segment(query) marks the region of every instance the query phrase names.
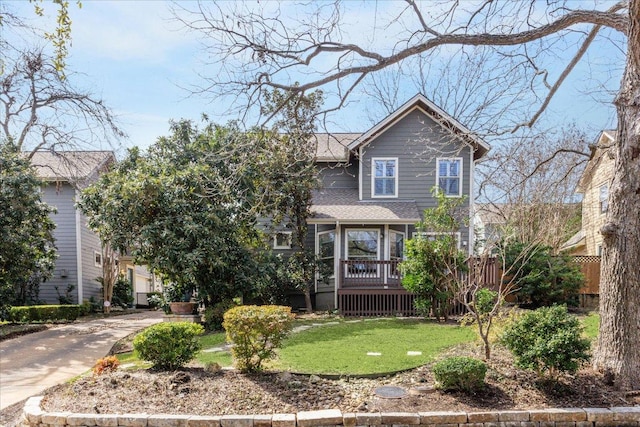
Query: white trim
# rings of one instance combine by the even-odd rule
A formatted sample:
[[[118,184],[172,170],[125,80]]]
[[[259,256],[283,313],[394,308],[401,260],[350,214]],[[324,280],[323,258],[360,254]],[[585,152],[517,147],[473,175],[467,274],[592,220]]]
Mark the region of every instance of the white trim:
[[[359,182],[358,188],[359,192],[359,200],[362,201],[363,199],[363,184],[362,180],[363,174],[363,158],[362,147],[359,147],[358,150],[359,174],[358,178]]]
[[[347,260],[349,259],[348,246],[348,236],[350,231],[375,232],[377,233],[377,247],[376,260],[380,260],[380,238],[381,232],[380,228],[346,228],[345,231],[345,259]]]
[[[104,259],[103,260],[103,255],[101,251],[95,251],[94,249],[94,259],[93,257],[95,267],[103,267]],[[98,260],[99,258],[99,262]]]
[[[310,224],[333,224],[338,221],[344,224],[353,225],[379,225],[385,223],[396,225],[412,225],[416,223],[421,221],[421,218],[392,219],[344,219],[328,218],[326,219],[309,219],[308,222]]]
[[[371,199],[384,198],[398,198],[399,192],[399,161],[398,157],[371,157]],[[392,178],[387,176],[377,177],[375,174],[376,171],[375,164],[377,161],[386,162],[393,161],[395,165],[394,170],[394,194],[388,195],[383,194],[379,195],[375,195],[375,180],[378,178],[383,179],[387,179]],[[386,164],[385,169],[386,171]]]
[[[76,259],[77,267],[76,265],[77,278],[78,304],[82,304],[83,300],[83,279],[82,256],[82,225],[81,221],[82,219],[80,210],[77,207],[75,211],[76,231]],[[75,192],[76,196],[76,200],[78,200],[80,195],[79,191],[77,189]]]
[[[284,250],[293,248],[292,247],[292,231],[276,231],[273,236],[273,246],[272,244],[273,249],[280,250]],[[288,245],[278,245],[277,238],[278,235],[288,235]]]
[[[334,232],[334,252],[333,256],[334,260],[334,269],[333,274],[328,278],[335,278],[336,276],[335,260],[336,256],[336,243],[337,237],[336,230],[334,229],[321,231],[317,232],[317,223],[316,226],[316,255],[318,260],[321,260],[320,253],[320,235],[329,233]]]
[[[456,135],[466,143],[470,145],[465,139],[472,141],[487,152],[491,149],[490,145],[481,139],[467,128],[423,95],[418,93],[399,108],[348,145],[350,151],[364,143],[369,144],[370,140],[374,139],[398,121],[417,108],[423,111],[437,123],[441,119],[434,117],[434,113],[438,115],[460,131],[463,135]],[[425,111],[417,105],[421,101],[432,113]]]
[[[475,195],[474,191],[475,183],[474,179],[475,175],[475,162],[473,159],[473,154],[474,153],[470,152],[469,159],[470,168],[469,183],[469,195],[468,200],[469,208],[468,212],[469,212],[468,245],[468,254],[469,256],[473,255],[475,246],[475,201],[474,203]]]
[[[338,275],[340,271],[341,247],[341,239],[342,237],[340,220],[335,222],[336,238],[336,246],[334,256],[334,273],[335,277],[334,284],[334,308],[338,310],[338,281],[339,283]]]
[[[458,195],[453,194],[451,195],[445,193],[445,197],[462,197],[463,191],[462,192],[463,182],[463,169],[464,163],[462,157],[438,157],[436,160],[436,178],[435,187],[440,188],[439,182],[440,176],[439,174],[440,168],[439,166],[441,161],[446,161],[450,162],[455,161],[459,161],[460,166],[459,167],[459,176]]]

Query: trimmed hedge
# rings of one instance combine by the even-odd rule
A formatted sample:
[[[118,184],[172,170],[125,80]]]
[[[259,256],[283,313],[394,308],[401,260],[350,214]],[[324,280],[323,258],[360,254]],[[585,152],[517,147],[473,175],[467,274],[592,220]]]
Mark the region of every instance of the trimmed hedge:
[[[9,313],[8,320],[12,322],[21,323],[49,322],[74,321],[83,313],[84,308],[80,305],[39,305],[35,306],[15,306],[10,308]]]
[[[204,333],[204,328],[199,324],[188,322],[164,322],[150,326],[136,336],[133,341],[133,349],[140,359],[151,362],[154,368],[161,370],[174,370],[183,366],[187,363],[194,359],[196,355],[201,348],[201,344],[196,337]]]

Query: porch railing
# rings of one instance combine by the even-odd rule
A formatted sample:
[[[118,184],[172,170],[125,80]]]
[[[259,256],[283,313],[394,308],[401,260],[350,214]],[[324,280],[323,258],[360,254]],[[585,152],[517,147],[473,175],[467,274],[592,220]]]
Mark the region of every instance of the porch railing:
[[[398,269],[400,260],[340,260],[339,288],[365,288],[394,289],[401,288],[401,275]]]

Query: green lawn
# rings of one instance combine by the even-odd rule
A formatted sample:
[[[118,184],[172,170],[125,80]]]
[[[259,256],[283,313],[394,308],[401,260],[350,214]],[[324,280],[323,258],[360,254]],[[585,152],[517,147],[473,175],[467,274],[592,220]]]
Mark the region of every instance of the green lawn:
[[[584,332],[586,336],[592,340],[594,340],[597,338],[599,331],[599,322],[600,318],[597,313],[590,313],[589,315],[581,317],[581,322],[585,328]]]
[[[338,374],[361,374],[382,373],[414,368],[430,361],[444,349],[460,343],[473,341],[475,337],[474,329],[453,325],[444,325],[422,320],[392,319],[374,319],[357,322],[342,322],[337,325],[324,325],[291,335],[279,352],[279,358],[270,365],[271,368],[307,373]]]

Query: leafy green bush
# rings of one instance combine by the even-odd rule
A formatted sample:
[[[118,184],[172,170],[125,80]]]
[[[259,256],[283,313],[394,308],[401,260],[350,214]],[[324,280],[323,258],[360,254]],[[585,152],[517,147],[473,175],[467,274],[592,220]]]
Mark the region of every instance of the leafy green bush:
[[[10,308],[8,316],[9,321],[20,323],[47,322],[75,321],[83,311],[82,305],[39,305],[37,306],[16,306]]]
[[[589,360],[590,340],[581,336],[582,328],[578,319],[567,312],[566,306],[542,307],[534,311],[526,313],[506,327],[501,339],[503,343],[513,354],[519,367],[536,371],[539,377],[548,376],[555,379],[560,372],[574,373],[579,368],[580,363]]]
[[[224,313],[235,306],[237,306],[233,300],[225,300],[217,303],[212,306],[206,308],[204,312],[204,316],[203,325],[206,331],[221,331],[224,319]]]
[[[537,245],[531,248],[527,244],[518,242],[505,247],[505,262],[510,272],[515,272],[515,276],[507,278],[515,284],[517,289],[516,295],[520,303],[527,305],[531,308],[535,308],[557,304],[566,304],[572,306],[578,305],[578,293],[584,282],[584,277],[578,265],[572,262],[571,257],[565,254],[553,255],[551,246]],[[528,251],[527,256],[522,256],[523,251]]]
[[[184,365],[193,359],[201,347],[199,342],[196,337],[204,333],[203,327],[199,324],[188,322],[164,322],[152,326],[146,329],[135,337],[133,343],[134,350],[140,359],[151,362],[155,368],[162,370],[174,370]]]
[[[253,372],[261,370],[262,361],[274,357],[275,349],[279,347],[291,328],[294,317],[290,307],[270,305],[264,306],[247,305],[232,308],[225,313],[223,326],[226,331],[227,341],[234,344],[231,351],[237,368],[243,372]]]
[[[112,298],[111,302],[112,306],[118,306],[124,309],[131,307],[134,301],[132,284],[129,281],[124,275],[120,275],[114,284]]]
[[[438,362],[433,366],[432,371],[439,388],[446,390],[456,390],[467,392],[471,392],[483,388],[487,368],[484,362],[470,357],[449,357]]]

